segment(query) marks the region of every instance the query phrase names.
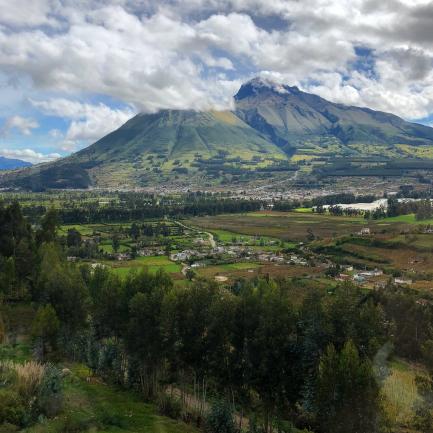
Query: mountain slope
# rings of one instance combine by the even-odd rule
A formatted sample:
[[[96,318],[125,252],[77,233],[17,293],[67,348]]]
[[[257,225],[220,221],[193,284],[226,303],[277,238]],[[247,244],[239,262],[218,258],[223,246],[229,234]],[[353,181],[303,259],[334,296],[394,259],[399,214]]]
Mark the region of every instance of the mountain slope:
[[[19,168],[28,167],[32,165],[31,163],[17,159],[8,158],[0,156],[0,170],[11,170]]]
[[[31,186],[55,188],[97,186],[134,186],[169,180],[170,176],[208,173],[217,167],[219,171],[242,165],[248,169],[248,163],[266,165],[286,159],[284,152],[231,112],[198,112],[186,110],[163,110],[154,114],[140,114],[131,119],[117,130],[109,134],[90,146],[66,158],[25,171],[19,176],[4,177],[3,183],[27,187]]]
[[[276,84],[257,77],[243,85],[235,96],[236,106],[236,114],[251,126],[264,134],[288,153],[293,154],[298,150],[320,148],[325,144],[337,146],[344,154],[362,154],[369,155],[368,145],[374,145],[380,150],[390,147],[399,153],[398,145],[421,146],[433,146],[433,129],[426,126],[408,122],[395,115],[369,109],[332,103],[316,95],[305,93],[294,87]],[[367,145],[364,150],[359,144]]]
[[[258,176],[269,176],[273,173],[301,168],[305,171],[325,168],[342,161],[346,175],[352,171],[351,160],[374,162],[376,169],[380,164],[405,159],[433,159],[433,128],[408,122],[394,115],[369,109],[332,103],[316,95],[305,93],[296,88],[257,78],[243,84],[235,97],[236,111],[218,111],[200,112],[185,110],[165,110],[152,114],[139,114],[114,131],[90,146],[66,158],[0,176],[0,185],[39,189],[51,188],[130,187],[169,183],[193,184],[203,186],[207,183],[227,183],[250,180]]]

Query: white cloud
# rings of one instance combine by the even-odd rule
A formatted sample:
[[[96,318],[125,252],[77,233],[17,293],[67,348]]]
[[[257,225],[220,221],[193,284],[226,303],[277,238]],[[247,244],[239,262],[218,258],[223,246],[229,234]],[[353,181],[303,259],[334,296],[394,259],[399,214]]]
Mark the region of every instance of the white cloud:
[[[45,154],[37,152],[31,149],[0,149],[0,155],[5,157],[10,158],[20,159],[34,164],[38,163],[51,161],[61,157],[61,154],[55,153]]]
[[[53,26],[56,21],[49,17],[50,9],[55,3],[48,0],[0,0],[0,8],[1,12],[0,17],[0,23],[15,26],[24,26],[28,27],[47,24],[52,24]]]
[[[339,102],[363,105],[394,112],[408,118],[425,117],[433,112],[433,1],[385,0],[379,3],[372,0],[305,0],[172,0],[168,1],[146,0],[36,0],[32,2],[0,0],[0,73],[28,78],[32,84],[33,98],[46,103],[37,105],[40,110],[70,119],[71,123],[63,138],[63,147],[70,149],[80,142],[95,140],[121,124],[137,110],[152,112],[161,108],[231,108],[232,96],[242,79],[258,73],[264,73]],[[134,108],[117,110],[104,105],[95,105],[71,101],[84,98],[89,94],[107,95]],[[371,50],[374,71],[354,67],[357,46]],[[272,27],[259,24],[262,17],[288,24]],[[46,94],[55,95],[55,99],[46,99]]]
[[[1,135],[6,135],[12,130],[17,130],[21,133],[25,135],[32,135],[32,130],[38,128],[39,126],[38,122],[30,118],[26,118],[17,115],[7,118],[4,123],[0,130]]]
[[[111,108],[106,105],[101,103],[96,105],[74,101],[63,98],[50,98],[52,99],[39,101],[31,100],[32,105],[38,108],[45,114],[60,117],[71,120],[70,124],[64,137],[57,129],[49,132],[54,139],[63,138],[60,145],[63,150],[74,150],[82,141],[86,144],[99,139],[118,128],[128,120],[133,117],[136,113],[132,108],[116,109]]]

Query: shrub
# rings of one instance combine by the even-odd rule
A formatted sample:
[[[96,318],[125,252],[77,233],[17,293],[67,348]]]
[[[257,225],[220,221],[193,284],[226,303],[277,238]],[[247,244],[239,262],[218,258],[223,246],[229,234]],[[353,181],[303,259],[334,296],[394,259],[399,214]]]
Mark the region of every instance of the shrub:
[[[15,425],[9,423],[5,423],[1,425],[0,426],[0,433],[13,433],[18,431],[19,429],[19,427]]]
[[[111,426],[121,428],[125,428],[126,424],[125,420],[120,414],[111,412],[110,409],[104,408],[102,408],[102,409],[98,415],[98,419],[100,423],[104,426]]]
[[[171,396],[166,394],[160,394],[157,400],[157,405],[159,413],[165,416],[169,417],[173,419],[177,419],[181,418],[182,412],[182,404],[180,400],[176,397]]]
[[[39,411],[49,417],[52,417],[59,413],[61,409],[63,400],[62,391],[62,372],[52,364],[46,364],[44,371],[44,375],[39,387],[37,397],[37,402]]]
[[[9,389],[5,389],[0,391],[0,424],[9,423],[13,425],[22,426],[26,425],[28,421],[28,417],[27,412],[22,399],[19,394],[15,391]]]
[[[206,431],[209,433],[233,433],[237,432],[235,424],[232,410],[230,406],[224,401],[219,401],[212,405],[211,409],[207,417],[206,422]]]
[[[62,424],[61,433],[76,433],[87,432],[90,428],[94,426],[94,423],[92,419],[88,417],[85,417],[81,414],[73,414],[69,413],[64,419]]]
[[[43,365],[39,363],[31,361],[21,364],[10,361],[5,361],[0,364],[0,369],[2,377],[6,377],[8,381],[10,381],[13,387],[23,399],[29,400],[37,394],[40,385],[43,379],[45,369]]]

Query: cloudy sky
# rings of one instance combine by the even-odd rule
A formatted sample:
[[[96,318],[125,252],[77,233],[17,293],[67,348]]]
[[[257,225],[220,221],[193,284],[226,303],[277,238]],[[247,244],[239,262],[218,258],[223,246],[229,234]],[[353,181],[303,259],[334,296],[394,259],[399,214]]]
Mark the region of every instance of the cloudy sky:
[[[334,101],[393,112],[405,118],[428,124],[433,124],[433,1],[419,0],[104,0],[0,0],[0,155],[20,158],[33,162],[46,161],[82,148],[118,127],[139,111],[151,112],[163,108],[223,109],[232,107],[232,97],[242,82],[257,75],[263,75],[317,94]]]

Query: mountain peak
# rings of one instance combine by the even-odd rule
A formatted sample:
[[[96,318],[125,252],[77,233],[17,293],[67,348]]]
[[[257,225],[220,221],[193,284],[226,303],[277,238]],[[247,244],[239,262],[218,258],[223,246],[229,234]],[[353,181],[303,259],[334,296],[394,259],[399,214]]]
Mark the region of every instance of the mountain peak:
[[[258,76],[248,81],[242,85],[238,92],[235,96],[235,100],[240,100],[251,96],[255,96],[262,93],[269,92],[282,95],[288,95],[299,90],[297,87],[291,87],[280,83],[271,79],[264,77]]]

